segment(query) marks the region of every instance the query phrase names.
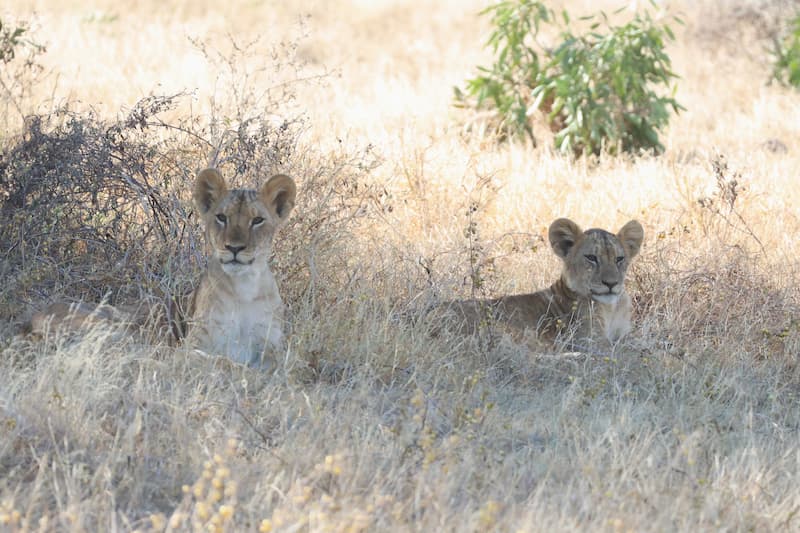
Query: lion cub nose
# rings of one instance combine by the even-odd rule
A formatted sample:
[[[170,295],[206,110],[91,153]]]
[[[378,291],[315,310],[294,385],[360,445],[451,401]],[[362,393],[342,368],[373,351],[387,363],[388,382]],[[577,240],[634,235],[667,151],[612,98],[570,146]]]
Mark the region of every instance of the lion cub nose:
[[[617,284],[617,282],[611,281],[603,281],[603,284],[607,286],[609,291],[610,292]]]
[[[245,248],[245,246],[226,245],[225,248],[234,254],[234,256],[239,252]]]

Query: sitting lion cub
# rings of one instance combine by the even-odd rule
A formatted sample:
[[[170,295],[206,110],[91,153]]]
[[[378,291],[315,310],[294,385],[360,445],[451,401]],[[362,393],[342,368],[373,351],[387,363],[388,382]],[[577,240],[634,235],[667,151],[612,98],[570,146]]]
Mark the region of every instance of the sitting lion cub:
[[[283,306],[274,277],[267,263],[275,230],[286,220],[294,205],[296,190],[295,182],[287,175],[274,175],[258,190],[237,189],[229,190],[219,170],[208,168],[198,174],[194,187],[193,198],[203,222],[207,244],[210,249],[207,268],[192,294],[188,311],[186,344],[210,355],[225,355],[238,363],[261,366],[270,351],[283,345]],[[77,329],[99,322],[122,324],[134,331],[152,321],[153,310],[146,306],[114,307],[107,305],[55,303],[32,317],[27,329],[34,334],[43,334],[48,328]],[[180,317],[172,317],[169,325],[177,338],[183,334]]]
[[[192,296],[189,311],[187,344],[210,354],[223,354],[240,363],[255,365],[263,363],[266,352],[283,344],[283,306],[274,277],[269,267],[268,260],[275,231],[286,220],[294,205],[296,190],[295,182],[286,175],[274,175],[258,190],[228,189],[218,169],[209,168],[200,172],[196,180],[193,197],[204,224],[207,244],[210,248],[208,266]]]
[[[505,296],[497,299],[457,301],[446,305],[464,332],[473,332],[482,324],[493,321],[519,339],[527,331],[536,332],[540,337],[553,338],[559,335],[574,342],[604,338],[613,344],[631,330],[631,300],[624,288],[624,278],[630,262],[638,253],[644,236],[643,228],[635,219],[624,225],[616,235],[601,229],[582,231],[578,225],[569,219],[562,218],[554,221],[549,228],[549,238],[553,251],[564,261],[561,277],[548,288],[534,293]]]

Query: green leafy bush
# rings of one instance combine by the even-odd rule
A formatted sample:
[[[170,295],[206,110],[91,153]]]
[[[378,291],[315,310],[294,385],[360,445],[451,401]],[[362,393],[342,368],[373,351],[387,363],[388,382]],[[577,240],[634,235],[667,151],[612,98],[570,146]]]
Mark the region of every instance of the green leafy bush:
[[[27,30],[24,26],[20,26],[9,28],[8,25],[4,26],[2,20],[0,20],[0,62],[7,63],[15,57],[16,53],[16,49],[25,44],[22,37]]]
[[[782,40],[776,39],[774,46],[773,53],[775,58],[773,68],[773,75],[775,79],[781,83],[796,87],[800,87],[800,13],[790,22],[790,31]]]
[[[487,42],[497,57],[491,68],[478,67],[479,76],[467,81],[466,93],[476,99],[475,106],[481,108],[490,105],[496,110],[499,129],[504,135],[526,133],[533,139],[533,135],[528,119],[531,104],[530,91],[538,85],[542,73],[539,53],[533,43],[542,23],[549,23],[553,13],[541,3],[524,0],[502,2],[483,10],[482,15],[492,13],[492,24],[495,28]],[[456,87],[456,100],[462,102],[466,100],[465,95]]]
[[[589,25],[586,33],[574,33],[567,12],[558,16],[541,2],[526,0],[503,1],[484,10],[483,14],[491,13],[494,29],[487,43],[497,56],[491,68],[479,67],[479,75],[467,82],[465,94],[456,89],[456,99],[462,103],[469,101],[476,107],[493,109],[502,136],[528,135],[533,139],[531,121],[535,111],[543,110],[546,123],[555,134],[555,144],[559,150],[575,154],[623,151],[652,150],[659,152],[663,150],[657,134],[668,124],[671,113],[683,109],[674,98],[675,87],[670,87],[671,80],[677,77],[671,69],[671,60],[664,50],[666,41],[675,39],[668,25],[653,20],[648,13],[638,14],[629,22],[620,26],[613,25],[604,13],[579,19]],[[552,49],[542,46],[537,39],[544,24],[558,30],[560,44]]]

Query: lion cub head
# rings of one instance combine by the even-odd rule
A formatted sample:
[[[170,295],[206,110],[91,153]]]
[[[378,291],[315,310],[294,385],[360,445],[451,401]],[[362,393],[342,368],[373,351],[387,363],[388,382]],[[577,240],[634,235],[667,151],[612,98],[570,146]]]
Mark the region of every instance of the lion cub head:
[[[615,305],[624,291],[625,274],[632,258],[637,255],[644,237],[643,227],[633,219],[623,226],[616,235],[601,229],[591,229],[584,231],[574,222],[564,217],[553,222],[549,229],[549,238],[553,251],[565,262],[562,277],[570,290],[583,297],[590,298],[598,303]]]
[[[209,263],[216,262],[226,274],[234,276],[251,271],[254,264],[262,269],[270,253],[272,240],[275,230],[286,220],[294,205],[296,193],[296,185],[290,177],[282,174],[274,175],[258,190],[228,189],[220,172],[212,167],[198,173],[194,189],[193,198],[204,224],[207,242],[210,249]]]

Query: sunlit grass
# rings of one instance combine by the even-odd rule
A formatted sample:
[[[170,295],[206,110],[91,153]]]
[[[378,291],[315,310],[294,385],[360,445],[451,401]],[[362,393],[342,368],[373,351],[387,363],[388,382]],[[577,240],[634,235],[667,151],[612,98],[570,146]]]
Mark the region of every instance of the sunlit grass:
[[[32,37],[49,47],[41,62],[52,71],[22,102],[33,113],[65,103],[112,117],[148,94],[192,93],[175,115],[202,118],[233,110],[242,97],[233,87],[260,90],[302,77],[283,106],[247,107],[247,112],[304,117],[294,169],[298,170],[297,229],[278,234],[276,273],[293,319],[286,352],[272,375],[197,356],[180,347],[144,344],[98,326],[83,338],[13,339],[13,324],[3,324],[0,363],[0,530],[413,531],[664,531],[796,529],[800,519],[797,450],[800,331],[797,248],[800,162],[800,94],[767,82],[770,70],[765,50],[750,18],[732,16],[727,3],[672,3],[686,21],[670,50],[679,79],[676,98],[687,110],[672,119],[664,137],[664,155],[569,160],[553,154],[544,129],[538,144],[495,144],[472,114],[452,107],[452,89],[487,61],[485,21],[476,15],[485,2],[323,2],[308,6],[255,2],[199,3],[10,1],[0,16],[32,20]],[[507,340],[429,334],[432,324],[405,320],[433,300],[536,290],[556,280],[559,264],[545,241],[548,223],[560,216],[615,231],[633,217],[645,227],[645,243],[628,276],[635,307],[634,332],[614,354],[534,353]],[[364,207],[351,221],[320,226],[318,240],[300,230],[337,211],[320,200],[330,179],[304,190],[314,172],[342,178],[329,191],[362,199]],[[577,15],[596,4],[577,0],[566,4]],[[21,276],[4,280],[5,290],[31,282]],[[42,303],[58,294],[26,294],[26,299]],[[19,304],[13,315],[21,322],[30,310]],[[244,52],[236,56],[229,33]]]

